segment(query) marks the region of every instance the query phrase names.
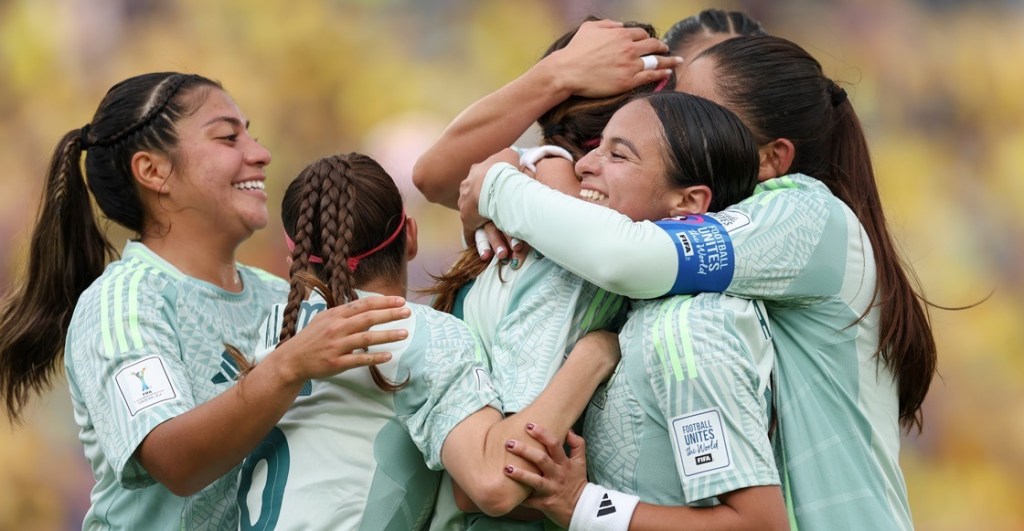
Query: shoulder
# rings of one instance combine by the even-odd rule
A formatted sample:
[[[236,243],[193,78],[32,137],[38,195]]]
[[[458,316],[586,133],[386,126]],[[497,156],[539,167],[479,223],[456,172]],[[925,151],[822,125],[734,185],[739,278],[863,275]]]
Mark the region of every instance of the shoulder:
[[[237,264],[238,269],[245,285],[253,287],[257,292],[264,293],[272,297],[276,300],[286,297],[289,290],[289,284],[285,279],[267,271],[259,268],[242,264]]]

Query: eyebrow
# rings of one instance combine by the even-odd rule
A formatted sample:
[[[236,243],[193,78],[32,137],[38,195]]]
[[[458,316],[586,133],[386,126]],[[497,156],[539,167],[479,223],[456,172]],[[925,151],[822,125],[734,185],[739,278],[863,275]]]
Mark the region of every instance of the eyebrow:
[[[243,123],[242,121],[235,117],[229,116],[219,116],[210,120],[203,125],[204,128],[214,123],[222,121],[222,122],[226,122],[236,127],[241,127],[246,130],[249,128],[250,123],[248,120]]]
[[[609,143],[616,144],[621,144],[631,151],[635,156],[639,157],[639,153],[637,149],[629,140],[619,137],[613,137],[609,139]]]

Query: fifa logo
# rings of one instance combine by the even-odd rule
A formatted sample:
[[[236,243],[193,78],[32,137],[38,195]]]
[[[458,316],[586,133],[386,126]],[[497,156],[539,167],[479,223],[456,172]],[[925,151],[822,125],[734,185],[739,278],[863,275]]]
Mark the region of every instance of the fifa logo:
[[[144,376],[145,370],[145,366],[139,371],[130,373],[139,379],[141,386],[141,390],[144,395],[150,394],[152,391],[150,387],[147,383]]]

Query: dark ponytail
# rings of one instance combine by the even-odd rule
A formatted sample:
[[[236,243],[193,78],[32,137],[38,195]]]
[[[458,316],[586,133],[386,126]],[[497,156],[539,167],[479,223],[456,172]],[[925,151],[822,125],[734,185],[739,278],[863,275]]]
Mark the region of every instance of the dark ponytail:
[[[137,233],[142,232],[145,215],[130,168],[131,158],[137,151],[150,150],[170,153],[177,144],[175,125],[180,118],[198,108],[197,103],[184,97],[200,86],[220,87],[217,83],[200,76],[170,73],[140,75],[121,82],[109,90],[89,125],[66,133],[55,149],[48,169],[38,217],[32,234],[26,276],[19,287],[0,301],[0,392],[9,420],[18,423],[31,395],[49,390],[62,358],[64,344],[74,308],[81,294],[102,272],[107,262],[117,256],[116,252],[104,235],[97,222],[89,192],[107,218]],[[83,152],[85,156],[85,174],[82,170]]]
[[[806,174],[821,181],[852,210],[865,230],[873,249],[878,278],[870,307],[879,307],[880,316],[878,356],[895,377],[898,385],[900,421],[905,428],[922,427],[921,407],[937,367],[937,353],[925,301],[915,288],[916,279],[900,255],[887,226],[865,137],[857,116],[843,89],[823,74],[820,64],[798,45],[781,38],[765,36],[731,38],[706,50],[704,55],[714,61],[717,90],[725,105],[734,110],[750,128],[759,146],[783,137],[793,143],[796,152],[789,172]]]

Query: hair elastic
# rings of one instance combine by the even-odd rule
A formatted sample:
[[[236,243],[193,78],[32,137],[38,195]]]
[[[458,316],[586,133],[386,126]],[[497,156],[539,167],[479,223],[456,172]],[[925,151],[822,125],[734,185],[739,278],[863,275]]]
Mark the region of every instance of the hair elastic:
[[[87,123],[79,130],[80,138],[79,142],[82,150],[88,150],[91,144],[88,142],[87,138],[91,127],[91,123]]]
[[[347,264],[351,272],[355,272],[358,265],[361,260],[379,251],[387,246],[396,239],[404,226],[406,219],[406,215],[403,207],[400,223],[396,229],[387,239],[377,246],[365,252],[353,257],[347,258]],[[294,253],[295,243],[285,230],[285,242],[290,253]],[[322,258],[316,255],[310,254],[308,258],[310,263],[323,264],[324,262]]]
[[[284,232],[285,242],[290,254],[294,254],[295,243],[285,230]],[[308,258],[309,262],[312,263],[322,264],[323,260],[318,256],[310,254]]]
[[[347,264],[351,272],[355,272],[360,261],[361,260],[383,249],[391,243],[398,237],[404,226],[406,221],[406,214],[403,207],[400,222],[394,232],[385,240],[380,244],[373,248],[365,252],[353,257],[347,258]]]

